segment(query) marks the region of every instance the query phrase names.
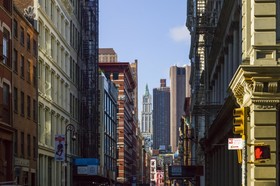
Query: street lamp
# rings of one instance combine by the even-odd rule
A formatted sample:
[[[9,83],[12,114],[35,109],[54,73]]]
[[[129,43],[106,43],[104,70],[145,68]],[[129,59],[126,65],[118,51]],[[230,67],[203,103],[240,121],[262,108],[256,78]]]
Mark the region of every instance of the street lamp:
[[[71,138],[74,142],[76,139],[75,130],[75,126],[72,124],[68,124],[67,126],[66,124],[65,135],[65,186],[67,186],[67,152],[68,140],[67,142],[68,136],[67,137],[68,131],[70,131],[70,135],[72,135],[72,138]]]

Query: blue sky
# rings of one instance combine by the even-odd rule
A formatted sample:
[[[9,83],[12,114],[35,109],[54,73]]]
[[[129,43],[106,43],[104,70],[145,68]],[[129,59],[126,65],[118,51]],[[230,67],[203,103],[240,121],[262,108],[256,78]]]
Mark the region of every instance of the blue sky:
[[[160,86],[160,79],[166,79],[169,87],[169,70],[170,66],[175,65],[182,66],[189,63],[189,54],[190,38],[188,30],[185,26],[186,18],[186,0],[99,0],[99,48],[113,48],[118,56],[118,60],[122,62],[133,62],[136,58],[138,61],[138,79],[139,109],[141,109],[142,99],[145,89],[147,83],[151,94],[153,89]]]

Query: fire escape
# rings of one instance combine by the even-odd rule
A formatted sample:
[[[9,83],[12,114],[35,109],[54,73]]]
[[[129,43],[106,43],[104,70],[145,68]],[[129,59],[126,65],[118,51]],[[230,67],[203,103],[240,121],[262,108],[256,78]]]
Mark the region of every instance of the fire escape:
[[[212,46],[212,42],[217,25],[218,17],[217,7],[221,6],[222,2],[221,0],[188,0],[188,16],[186,25],[190,31],[192,37],[191,48],[193,48],[190,52],[191,65],[192,69],[191,80],[192,93],[191,98],[191,110],[192,120],[191,122],[194,140],[194,144],[193,146],[195,150],[191,151],[196,154],[193,159],[192,162],[196,164],[204,164],[204,152],[203,152],[205,144],[204,140],[207,135],[208,130],[217,113],[221,107],[221,103],[216,103],[212,101],[210,97],[211,85],[209,78],[208,58],[207,57],[210,50]]]
[[[82,10],[82,51],[83,55],[82,78],[82,125],[86,132],[84,136],[83,141],[84,146],[82,149],[82,154],[86,157],[90,157],[99,158],[98,149],[100,145],[100,141],[98,129],[100,124],[99,121],[99,115],[98,106],[100,101],[98,87],[98,25],[98,21],[99,17],[98,12],[98,0],[84,0]]]

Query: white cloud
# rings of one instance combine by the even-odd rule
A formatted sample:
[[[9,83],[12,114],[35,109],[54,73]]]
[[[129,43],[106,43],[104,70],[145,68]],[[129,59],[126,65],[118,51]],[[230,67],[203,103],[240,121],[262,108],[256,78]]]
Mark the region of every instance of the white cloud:
[[[176,42],[186,42],[191,39],[190,38],[189,32],[185,26],[179,26],[177,27],[171,28],[169,32],[171,38]]]

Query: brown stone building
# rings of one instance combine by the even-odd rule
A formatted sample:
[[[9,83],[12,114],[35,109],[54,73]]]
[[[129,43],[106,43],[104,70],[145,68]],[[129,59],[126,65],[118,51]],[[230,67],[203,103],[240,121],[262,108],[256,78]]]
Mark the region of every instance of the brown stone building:
[[[13,93],[13,113],[14,115],[13,126],[15,130],[14,140],[15,138],[14,149],[14,169],[21,173],[17,177],[17,183],[24,185],[36,185],[36,177],[37,173],[36,169],[37,165],[37,96],[37,81],[36,72],[38,48],[38,39],[37,41],[38,33],[33,26],[23,15],[19,9],[15,5],[13,10],[13,55],[12,59],[13,73],[13,85],[12,89]]]
[[[1,0],[0,3],[0,184],[4,182],[13,181],[13,160],[12,156],[13,148],[13,138],[12,117],[11,113],[12,107],[12,66],[11,59],[12,43],[11,39],[12,27],[12,0]]]
[[[117,55],[113,48],[99,48],[99,62],[117,62],[118,60]]]
[[[137,138],[136,133],[137,125],[137,121],[134,116],[135,111],[134,100],[134,90],[136,87],[136,83],[134,78],[133,78],[131,66],[128,62],[118,62],[112,63],[99,63],[99,68],[103,71],[105,75],[115,83],[119,90],[118,97],[118,118],[117,137],[118,135],[117,144],[117,182],[122,185],[130,184],[136,181],[136,171],[137,144]]]

